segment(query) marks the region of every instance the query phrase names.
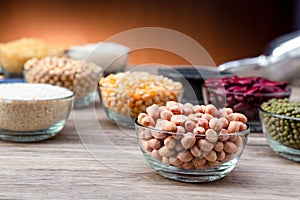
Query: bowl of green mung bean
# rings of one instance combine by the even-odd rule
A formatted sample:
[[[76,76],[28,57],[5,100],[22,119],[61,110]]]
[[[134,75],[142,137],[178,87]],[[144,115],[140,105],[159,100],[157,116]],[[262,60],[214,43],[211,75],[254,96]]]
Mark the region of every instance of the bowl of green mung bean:
[[[263,132],[268,143],[273,150],[280,155],[285,158],[298,162],[300,162],[300,102],[290,101],[286,98],[287,99],[272,99],[262,104],[259,109],[261,123]]]

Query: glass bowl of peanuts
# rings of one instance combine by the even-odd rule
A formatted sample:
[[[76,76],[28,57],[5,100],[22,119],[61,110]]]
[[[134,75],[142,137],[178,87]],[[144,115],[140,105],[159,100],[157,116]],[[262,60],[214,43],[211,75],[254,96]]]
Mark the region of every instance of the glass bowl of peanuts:
[[[231,108],[224,108],[218,109],[211,104],[207,105],[193,105],[189,103],[182,104],[176,102],[170,101],[164,106],[153,105],[146,108],[146,113],[140,113],[138,117],[135,121],[135,128],[140,147],[145,159],[156,172],[162,176],[171,179],[184,182],[211,182],[222,178],[234,169],[246,145],[250,130],[246,116],[240,113],[234,113]]]
[[[109,119],[118,125],[129,128],[134,128],[134,120],[138,115],[140,113],[145,112],[147,107],[155,104],[163,106],[168,101],[180,101],[183,90],[182,84],[160,75],[154,75],[147,72],[138,71],[132,72],[128,71],[126,72],[120,72],[116,74],[111,74],[105,77],[102,77],[99,82],[99,93],[106,113]]]

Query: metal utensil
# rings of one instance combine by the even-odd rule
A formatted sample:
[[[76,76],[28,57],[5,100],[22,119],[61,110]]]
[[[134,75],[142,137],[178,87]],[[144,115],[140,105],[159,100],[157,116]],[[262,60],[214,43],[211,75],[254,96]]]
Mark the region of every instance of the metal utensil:
[[[227,62],[218,66],[218,70],[222,72],[230,72],[236,75],[241,76],[262,76],[270,79],[276,81],[287,81],[291,84],[300,84],[300,31],[296,31],[282,36],[281,36],[270,42],[267,47],[265,52],[261,55],[257,57],[252,58],[248,58]]]

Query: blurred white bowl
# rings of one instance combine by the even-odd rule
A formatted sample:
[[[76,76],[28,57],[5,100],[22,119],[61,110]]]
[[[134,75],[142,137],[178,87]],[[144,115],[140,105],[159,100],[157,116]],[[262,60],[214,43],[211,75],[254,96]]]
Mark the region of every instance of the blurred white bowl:
[[[70,57],[76,59],[82,59],[87,61],[88,62],[92,62],[100,66],[105,70],[105,74],[113,73],[123,71],[127,64],[129,56],[130,48],[117,43],[109,42],[99,42],[101,43],[85,44],[87,45],[77,46],[72,46],[67,50],[66,54]]]

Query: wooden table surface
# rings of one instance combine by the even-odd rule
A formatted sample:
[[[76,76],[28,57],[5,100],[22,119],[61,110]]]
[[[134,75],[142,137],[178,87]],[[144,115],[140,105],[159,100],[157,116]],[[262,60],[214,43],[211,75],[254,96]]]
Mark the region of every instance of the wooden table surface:
[[[88,108],[73,110],[63,130],[55,137],[46,141],[35,143],[20,143],[0,142],[0,199],[114,199],[147,199],[151,200],[162,199],[275,199],[300,199],[300,164],[283,158],[272,151],[261,133],[251,133],[246,148],[234,170],[224,178],[214,182],[195,184],[178,182],[164,178],[154,172],[145,161],[139,148],[135,136],[134,130],[120,128],[108,120],[101,105],[97,103]],[[293,99],[300,98],[299,90],[293,93]]]

